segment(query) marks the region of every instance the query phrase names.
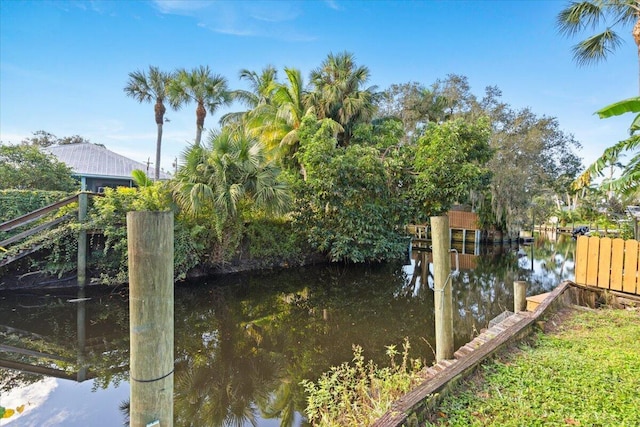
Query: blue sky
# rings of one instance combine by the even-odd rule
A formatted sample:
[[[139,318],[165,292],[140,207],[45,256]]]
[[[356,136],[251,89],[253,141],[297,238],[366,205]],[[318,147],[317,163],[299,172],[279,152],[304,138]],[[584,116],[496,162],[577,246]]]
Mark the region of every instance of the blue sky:
[[[385,89],[395,83],[418,82],[427,86],[451,73],[467,76],[473,93],[481,97],[486,86],[495,85],[502,90],[503,100],[516,109],[530,107],[536,115],[557,117],[563,131],[573,134],[584,147],[579,153],[588,164],[606,148],[626,136],[631,117],[600,120],[592,113],[601,107],[638,94],[638,66],[635,46],[627,28],[622,31],[626,41],[607,62],[580,69],[572,60],[571,47],[574,41],[560,36],[555,29],[555,18],[567,1],[351,1],[343,0],[311,1],[199,1],[193,0],[123,1],[30,1],[0,0],[0,141],[14,144],[38,130],[45,130],[60,137],[78,134],[143,163],[154,159],[156,130],[152,104],[139,104],[123,92],[130,72],[154,65],[168,71],[205,65],[228,79],[231,88],[246,88],[237,73],[244,68],[257,71],[270,64],[281,71],[284,66],[299,68],[305,78],[331,52],[351,51],[359,64],[370,68],[370,84]],[[177,112],[168,109],[162,148],[162,166],[166,171],[195,136],[195,106],[188,106]],[[218,115],[206,118],[206,128],[217,127]],[[237,112],[243,107],[236,105],[230,109]]]

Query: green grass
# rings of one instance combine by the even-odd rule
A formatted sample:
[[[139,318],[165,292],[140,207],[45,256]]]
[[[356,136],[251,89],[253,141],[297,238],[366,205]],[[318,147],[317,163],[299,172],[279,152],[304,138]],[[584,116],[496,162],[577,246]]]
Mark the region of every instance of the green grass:
[[[552,334],[541,334],[529,345],[482,365],[477,374],[461,383],[441,404],[432,415],[431,423],[425,425],[465,426],[640,426],[640,310],[624,310],[605,309],[597,311],[576,312],[563,321],[559,329]]]

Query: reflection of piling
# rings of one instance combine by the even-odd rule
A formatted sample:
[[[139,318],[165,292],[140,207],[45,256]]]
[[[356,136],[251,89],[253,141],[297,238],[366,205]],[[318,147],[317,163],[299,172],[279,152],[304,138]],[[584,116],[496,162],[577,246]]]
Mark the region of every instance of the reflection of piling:
[[[514,314],[526,310],[527,303],[526,298],[526,281],[514,281]]]
[[[86,340],[86,305],[85,290],[82,286],[78,291],[77,304],[77,328],[78,350],[77,358],[78,366],[77,381],[81,382],[87,379],[88,368],[86,362],[85,352]]]
[[[127,217],[130,307],[130,426],[135,427],[151,425],[173,426],[174,316],[173,268],[174,248],[173,217],[172,212],[128,212]]]
[[[435,316],[436,344],[436,361],[453,358],[454,347],[453,341],[452,287],[449,230],[449,221],[447,216],[439,216],[437,217],[431,217],[433,265],[434,269],[434,294]]]

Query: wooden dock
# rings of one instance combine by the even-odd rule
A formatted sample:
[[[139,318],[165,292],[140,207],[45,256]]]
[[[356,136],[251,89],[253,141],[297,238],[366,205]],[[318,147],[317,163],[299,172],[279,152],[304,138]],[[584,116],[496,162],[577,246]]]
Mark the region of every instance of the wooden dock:
[[[387,412],[372,425],[376,427],[398,427],[406,425],[418,425],[418,421],[424,419],[424,415],[430,412],[443,396],[460,380],[471,373],[483,361],[508,344],[516,341],[530,334],[536,326],[537,322],[563,306],[572,304],[575,300],[575,295],[568,291],[574,287],[572,282],[566,281],[545,296],[533,312],[527,311],[511,315],[483,332],[471,341],[457,350],[452,360],[444,360],[426,369],[424,382],[395,402]]]

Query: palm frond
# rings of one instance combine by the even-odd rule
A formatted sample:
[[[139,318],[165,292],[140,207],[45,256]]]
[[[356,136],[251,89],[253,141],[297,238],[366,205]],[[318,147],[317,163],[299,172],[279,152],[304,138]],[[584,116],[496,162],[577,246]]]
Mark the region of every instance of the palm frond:
[[[568,7],[562,10],[559,14],[557,20],[557,28],[561,34],[572,36],[588,27],[596,27],[601,21],[603,17],[603,11],[600,2],[590,1],[583,1],[577,2],[575,1],[570,3]]]
[[[575,45],[573,49],[574,59],[580,66],[589,65],[603,60],[619,46],[622,42],[621,37],[610,28],[608,28],[601,33],[592,36]]]

